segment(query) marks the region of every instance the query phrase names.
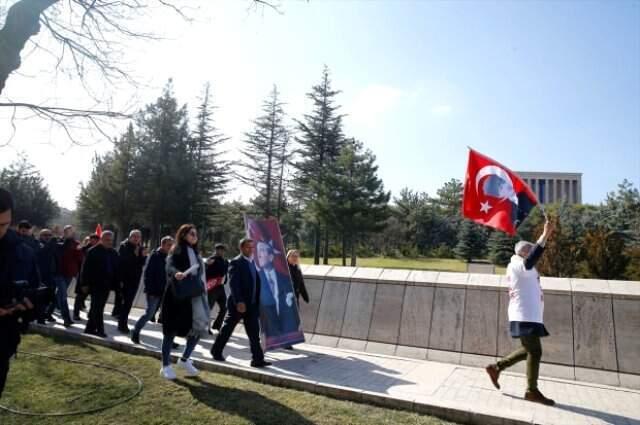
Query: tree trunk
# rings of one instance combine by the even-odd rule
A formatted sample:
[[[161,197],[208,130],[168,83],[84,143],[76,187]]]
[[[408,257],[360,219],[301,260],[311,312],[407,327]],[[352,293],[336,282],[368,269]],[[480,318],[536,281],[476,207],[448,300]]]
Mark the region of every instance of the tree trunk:
[[[318,224],[317,223],[314,227],[314,264],[317,265],[319,264],[320,252],[320,228]]]
[[[350,242],[351,246],[351,266],[354,267],[356,266],[356,245],[355,238],[351,238]]]
[[[342,266],[346,266],[346,243],[347,245],[346,239],[346,235],[343,231],[342,238],[341,252],[342,262]]]
[[[20,67],[21,63],[20,54],[29,38],[38,33],[40,29],[40,15],[48,8],[60,0],[20,0],[12,5],[8,10],[4,26],[0,31],[0,94],[2,93],[9,75]]]
[[[328,227],[325,227],[324,238],[323,260],[323,265],[328,265],[329,263],[329,232]]]

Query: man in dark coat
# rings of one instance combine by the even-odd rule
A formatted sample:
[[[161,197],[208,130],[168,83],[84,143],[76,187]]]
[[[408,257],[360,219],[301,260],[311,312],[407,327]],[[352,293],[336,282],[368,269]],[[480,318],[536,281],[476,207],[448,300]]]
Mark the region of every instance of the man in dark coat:
[[[20,340],[20,330],[27,319],[26,312],[33,309],[33,305],[29,299],[25,298],[16,302],[13,288],[18,282],[36,288],[39,284],[39,279],[35,254],[31,248],[19,238],[16,232],[10,229],[12,217],[13,201],[11,194],[4,189],[0,189],[0,397],[4,388],[9,369],[10,358],[16,353]]]
[[[227,299],[224,286],[229,264],[228,260],[224,259],[225,247],[223,244],[216,244],[215,249],[215,255],[207,259],[206,266],[207,293],[209,305],[212,311],[214,304],[218,304],[219,310],[215,320],[212,326],[212,329],[220,330],[224,318],[226,313],[226,305]]]
[[[170,236],[166,236],[161,239],[161,244],[149,257],[143,273],[144,291],[146,294],[147,305],[145,314],[141,316],[135,325],[131,338],[133,343],[140,344],[139,336],[142,329],[157,310],[161,301],[167,283],[166,264],[167,255],[173,244],[173,238]]]
[[[88,285],[91,298],[91,302],[88,320],[85,330],[85,333],[94,335],[106,338],[104,327],[104,309],[111,289],[119,280],[119,261],[118,254],[113,248],[113,232],[109,231],[104,231],[101,236],[100,242],[95,246],[88,250],[87,255],[82,270],[82,280],[83,284]]]
[[[223,350],[238,322],[242,319],[250,344],[252,356],[251,366],[259,368],[272,365],[264,360],[264,354],[260,344],[259,323],[260,289],[261,281],[252,258],[254,247],[254,241],[248,238],[240,240],[240,248],[241,254],[234,258],[229,265],[228,278],[231,292],[227,302],[227,313],[220,331],[211,349],[211,354],[216,361],[224,361]]]
[[[118,330],[123,333],[129,334],[128,319],[139,285],[143,269],[146,259],[146,255],[141,245],[141,232],[138,230],[132,230],[129,235],[129,238],[122,242],[119,249],[121,282],[119,288],[121,292],[120,303],[120,310],[118,316]]]
[[[82,320],[80,316],[80,310],[85,311],[85,302],[90,290],[87,285],[83,284],[80,273],[78,276],[76,283],[75,290],[76,297],[74,301],[73,320],[78,321]],[[100,238],[96,233],[93,233],[84,240],[86,241],[81,248],[83,255],[83,266],[84,264],[84,260],[89,249],[96,245],[99,242]]]
[[[48,295],[46,304],[42,306],[41,311],[38,312],[38,323],[44,324],[46,318],[55,323],[55,319],[51,316],[50,312],[55,301],[55,286],[54,275],[59,274],[59,269],[61,262],[60,255],[62,251],[58,249],[57,242],[53,237],[51,229],[42,229],[39,234],[38,247],[36,254],[41,283],[47,287],[48,291]]]
[[[265,334],[269,337],[275,337],[288,334],[299,330],[300,324],[295,296],[289,276],[279,272],[274,265],[274,250],[271,244],[260,240],[257,244],[257,252],[258,264],[260,268],[261,292],[261,313],[263,317],[262,323],[265,327]]]

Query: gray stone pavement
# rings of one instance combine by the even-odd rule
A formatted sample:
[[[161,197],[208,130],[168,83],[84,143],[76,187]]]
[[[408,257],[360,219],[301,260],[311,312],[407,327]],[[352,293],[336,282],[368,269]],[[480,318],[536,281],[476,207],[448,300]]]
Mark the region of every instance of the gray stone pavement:
[[[214,362],[208,353],[215,335],[201,340],[193,356],[195,364],[202,369],[226,372],[271,384],[302,389],[341,398],[426,413],[462,423],[495,424],[556,424],[561,425],[584,424],[640,424],[640,391],[616,387],[543,377],[540,382],[541,392],[557,401],[557,406],[549,407],[524,401],[525,378],[522,374],[505,372],[501,376],[502,391],[495,390],[483,369],[443,363],[347,350],[307,344],[296,345],[294,350],[277,350],[267,353],[266,358],[274,365],[264,370],[249,368],[250,356],[247,339],[240,324],[224,352],[227,359],[225,363]],[[115,320],[105,315],[108,340],[82,335],[84,322],[67,329],[59,325],[36,326],[36,330],[45,333],[64,333],[74,337],[88,338],[120,350],[158,357],[162,336],[160,325],[149,323],[140,335],[142,344],[136,347],[127,336],[118,333]],[[130,321],[131,328],[141,311],[133,310]],[[184,344],[183,339],[177,338],[176,342]],[[176,357],[182,352],[174,351]]]

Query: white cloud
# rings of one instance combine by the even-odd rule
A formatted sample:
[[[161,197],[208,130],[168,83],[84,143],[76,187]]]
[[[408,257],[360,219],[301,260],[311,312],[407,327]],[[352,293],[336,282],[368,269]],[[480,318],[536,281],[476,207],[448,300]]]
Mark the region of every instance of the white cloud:
[[[356,95],[348,109],[350,121],[357,125],[369,127],[373,127],[379,124],[384,115],[396,106],[399,100],[403,95],[402,91],[394,87],[383,85],[374,84],[366,87]]]

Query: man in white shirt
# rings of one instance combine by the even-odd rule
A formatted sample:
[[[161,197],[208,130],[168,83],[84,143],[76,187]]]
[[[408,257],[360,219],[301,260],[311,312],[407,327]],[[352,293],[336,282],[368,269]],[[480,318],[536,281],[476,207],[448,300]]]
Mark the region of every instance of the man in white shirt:
[[[552,232],[551,224],[547,221],[544,226],[544,232],[535,244],[523,241],[518,242],[515,247],[515,254],[507,268],[507,279],[509,286],[509,300],[508,316],[510,324],[510,331],[512,338],[519,338],[522,346],[494,364],[487,366],[486,370],[494,386],[499,389],[498,379],[500,372],[523,360],[527,359],[527,380],[528,386],[525,395],[525,400],[553,406],[554,401],[545,397],[539,390],[537,384],[542,350],[540,338],[550,335],[543,324],[544,303],[539,274],[534,266],[541,257],[548,239]]]

